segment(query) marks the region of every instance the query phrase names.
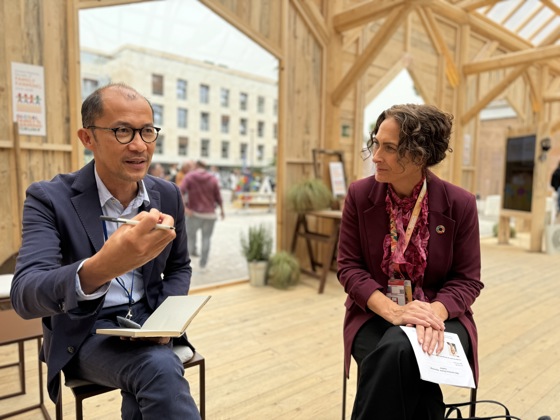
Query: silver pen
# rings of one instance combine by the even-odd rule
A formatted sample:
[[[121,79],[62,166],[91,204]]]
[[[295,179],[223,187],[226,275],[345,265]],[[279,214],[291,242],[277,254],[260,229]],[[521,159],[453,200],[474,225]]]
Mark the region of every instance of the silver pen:
[[[140,222],[136,220],[135,220],[113,217],[102,215],[100,217],[101,220],[113,222],[117,223],[121,223],[131,225],[136,225]],[[175,230],[174,226],[165,225],[161,224],[156,224],[154,229],[171,230]]]

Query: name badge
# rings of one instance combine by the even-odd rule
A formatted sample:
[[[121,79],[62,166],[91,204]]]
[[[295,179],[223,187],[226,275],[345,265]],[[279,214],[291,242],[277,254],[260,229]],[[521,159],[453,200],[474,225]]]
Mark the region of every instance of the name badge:
[[[393,278],[388,281],[387,293],[385,294],[393,301],[399,305],[403,306],[407,303],[412,302],[412,285],[410,280],[402,279],[395,279]]]

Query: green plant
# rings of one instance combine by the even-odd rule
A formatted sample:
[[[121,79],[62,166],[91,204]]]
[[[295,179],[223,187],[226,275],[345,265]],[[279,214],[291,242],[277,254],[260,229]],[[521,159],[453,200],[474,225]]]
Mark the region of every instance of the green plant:
[[[298,260],[294,256],[289,253],[284,251],[281,251],[271,256],[268,263],[267,280],[267,284],[279,289],[285,289],[298,283],[300,275],[300,268]]]
[[[321,209],[330,208],[334,198],[329,188],[325,185],[323,181],[319,179],[308,179],[293,185],[289,190],[287,194],[287,202],[289,207],[299,213]]]
[[[261,261],[267,261],[269,258],[272,251],[273,238],[269,228],[263,225],[257,226],[250,226],[246,237],[244,236],[241,237],[241,244],[242,252],[248,262]]]

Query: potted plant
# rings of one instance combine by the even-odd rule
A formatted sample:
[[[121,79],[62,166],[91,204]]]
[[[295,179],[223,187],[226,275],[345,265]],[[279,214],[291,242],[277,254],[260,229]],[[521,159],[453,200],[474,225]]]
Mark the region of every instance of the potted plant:
[[[330,208],[333,202],[334,198],[330,190],[321,179],[311,179],[305,180],[293,185],[288,191],[287,196],[287,203],[290,208],[298,213],[304,213],[308,211],[318,210]]]
[[[272,251],[273,238],[269,228],[261,224],[261,225],[249,227],[247,236],[241,236],[241,244],[242,252],[248,263],[248,267],[250,284],[254,286],[264,286],[266,282],[266,271],[268,260]]]
[[[286,289],[297,284],[300,276],[300,266],[298,260],[291,254],[285,251],[280,251],[269,258],[267,273],[267,284],[279,289]]]

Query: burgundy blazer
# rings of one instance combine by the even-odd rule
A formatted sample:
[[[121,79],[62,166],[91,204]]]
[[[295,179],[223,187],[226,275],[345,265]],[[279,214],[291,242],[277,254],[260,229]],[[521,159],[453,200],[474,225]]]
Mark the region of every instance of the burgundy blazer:
[[[437,177],[428,171],[428,227],[430,236],[428,244],[427,265],[423,282],[424,292],[429,301],[441,301],[449,313],[449,319],[457,318],[465,327],[470,338],[471,350],[469,357],[476,383],[478,381],[477,334],[471,307],[483,287],[480,277],[480,245],[477,209],[474,195]],[[345,303],[346,309],[344,328],[345,367],[348,374],[354,337],[362,325],[376,314],[367,307],[367,301],[376,289],[386,293],[388,277],[381,269],[384,236],[389,233],[389,216],[386,210],[385,198],[388,184],[376,182],[374,175],[352,183],[349,188],[344,207],[340,232],[338,255],[338,278],[348,295]]]

